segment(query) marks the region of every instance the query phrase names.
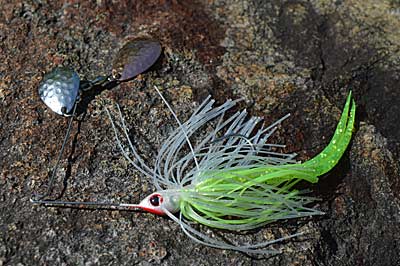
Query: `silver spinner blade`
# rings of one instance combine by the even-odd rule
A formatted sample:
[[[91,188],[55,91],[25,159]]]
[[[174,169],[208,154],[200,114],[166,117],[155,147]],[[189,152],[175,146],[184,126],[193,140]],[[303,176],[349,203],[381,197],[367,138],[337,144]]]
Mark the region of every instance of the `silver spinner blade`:
[[[38,89],[39,95],[42,100],[50,109],[58,114],[68,116],[72,110],[78,97],[79,88],[80,84],[80,79],[77,73],[73,70],[69,68],[63,67],[57,67],[50,72],[46,74],[40,84]]]

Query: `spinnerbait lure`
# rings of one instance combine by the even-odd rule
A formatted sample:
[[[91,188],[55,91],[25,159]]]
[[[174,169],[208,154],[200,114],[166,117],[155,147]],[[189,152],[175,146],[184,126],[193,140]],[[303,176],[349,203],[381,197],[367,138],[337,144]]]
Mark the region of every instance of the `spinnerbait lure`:
[[[38,201],[33,202],[53,206],[61,205],[82,207],[91,205],[119,209],[142,210],[161,215],[166,215],[179,224],[182,230],[192,239],[199,243],[218,248],[229,249],[250,253],[275,254],[279,251],[265,248],[269,245],[300,235],[300,233],[266,242],[244,245],[228,243],[211,237],[195,229],[189,222],[194,221],[210,227],[235,231],[250,230],[280,220],[323,214],[319,211],[306,206],[316,199],[304,195],[307,191],[296,190],[294,186],[301,181],[312,183],[318,182],[318,177],[328,172],[337,164],[350,142],[354,126],[356,106],[350,92],[335,132],[328,146],[320,153],[309,161],[298,163],[294,160],[295,154],[286,154],[274,152],[271,148],[283,146],[265,143],[277,127],[288,115],[280,119],[268,127],[261,125],[262,118],[256,117],[247,118],[246,111],[238,112],[226,119],[225,114],[238,102],[229,100],[219,107],[213,107],[214,101],[209,97],[199,106],[188,120],[183,125],[156,87],[159,94],[177,121],[179,126],[163,144],[156,159],[154,169],[149,168],[138,154],[129,137],[125,123],[120,110],[117,105],[123,135],[127,140],[133,158],[125,151],[116,126],[107,110],[114,130],[117,142],[124,156],[138,171],[152,179],[157,190],[137,204],[92,202]],[[217,120],[216,124],[194,146],[190,140],[213,120]],[[189,148],[190,152],[185,154],[185,148]]]
[[[46,194],[42,195],[35,195],[35,199],[42,199],[50,195],[54,181],[56,171],[64,150],[67,141],[69,137],[73,119],[76,111],[78,101],[82,92],[97,86],[102,86],[106,87],[112,84],[115,86],[122,82],[129,80],[151,67],[157,60],[161,53],[161,46],[159,42],[153,39],[143,38],[137,38],[126,43],[118,52],[114,60],[112,74],[104,76],[99,76],[92,80],[85,80],[81,82],[79,75],[72,69],[65,67],[57,67],[45,75],[38,88],[38,92],[41,99],[51,110],[60,115],[71,116],[64,139],[62,146],[59,153],[58,158],[49,181],[49,185]]]

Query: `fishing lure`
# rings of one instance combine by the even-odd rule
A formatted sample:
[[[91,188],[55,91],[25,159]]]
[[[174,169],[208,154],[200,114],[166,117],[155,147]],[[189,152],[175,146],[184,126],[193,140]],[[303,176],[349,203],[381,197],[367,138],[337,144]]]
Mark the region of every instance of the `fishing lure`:
[[[128,135],[127,128],[120,109],[117,104],[120,121],[120,128],[113,120],[109,111],[107,110],[118,145],[124,156],[138,171],[152,179],[157,191],[149,195],[138,204],[90,202],[40,201],[33,202],[54,206],[61,205],[74,205],[80,207],[91,205],[114,208],[126,208],[132,210],[143,210],[159,215],[166,215],[179,224],[184,233],[196,242],[213,247],[240,251],[248,253],[274,254],[280,251],[265,248],[270,245],[303,234],[298,233],[270,241],[254,244],[234,244],[213,238],[195,229],[190,222],[196,222],[210,227],[235,231],[251,230],[276,221],[322,214],[322,212],[306,206],[316,199],[305,195],[308,191],[295,189],[295,185],[301,181],[312,183],[318,182],[318,177],[328,172],[336,165],[350,142],[354,126],[356,106],[350,92],[335,132],[328,146],[311,160],[301,163],[294,160],[295,154],[275,153],[274,148],[284,147],[282,145],[267,143],[268,138],[276,131],[278,125],[289,116],[288,114],[267,127],[262,124],[262,119],[258,117],[248,117],[246,111],[237,112],[228,118],[225,114],[234,107],[237,101],[228,100],[219,107],[213,107],[214,101],[209,97],[199,106],[185,123],[181,123],[168,103],[156,87],[158,93],[180,126],[167,138],[160,149],[153,169],[146,165],[144,161],[138,153]],[[129,145],[129,152],[125,149],[119,130]],[[200,134],[205,127],[214,126],[205,134]]]

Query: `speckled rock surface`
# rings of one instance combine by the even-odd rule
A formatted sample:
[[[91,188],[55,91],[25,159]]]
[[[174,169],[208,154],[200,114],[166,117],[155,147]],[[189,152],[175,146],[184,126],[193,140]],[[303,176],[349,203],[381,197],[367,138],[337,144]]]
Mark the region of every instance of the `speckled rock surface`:
[[[0,6],[0,179],[0,265],[308,265],[400,265],[400,124],[397,120],[400,115],[400,1],[331,1],[319,0],[305,1],[223,0],[179,1],[167,0],[129,1],[17,1],[2,0]],[[287,144],[284,152],[298,152],[298,160],[307,160],[323,149],[332,135],[347,93],[352,88],[358,106],[357,125],[351,145],[338,166],[312,187],[312,194],[322,199],[315,206],[327,213],[323,216],[273,224],[242,236],[243,241],[278,237],[301,230],[309,233],[284,245],[285,254],[272,257],[254,257],[231,251],[215,249],[199,245],[190,240],[172,220],[150,214],[99,210],[83,210],[34,206],[28,201],[33,192],[45,192],[49,175],[56,160],[68,120],[53,113],[40,101],[37,88],[44,73],[59,65],[73,67],[84,79],[110,72],[113,57],[126,40],[141,36],[151,36],[159,39],[163,47],[162,56],[151,69],[134,80],[117,87],[88,93],[79,106],[79,113],[57,175],[57,185],[53,194],[67,200],[106,200],[136,202],[154,190],[150,180],[144,178],[120,155],[104,108],[109,107],[114,112],[113,103],[118,102],[122,108],[133,140],[146,161],[151,165],[161,143],[175,127],[173,119],[152,87],[157,84],[182,120],[210,93],[220,104],[227,98],[245,98],[240,106],[270,122],[287,113],[293,114],[273,138],[278,142]],[[229,238],[230,234],[216,230],[214,234]]]

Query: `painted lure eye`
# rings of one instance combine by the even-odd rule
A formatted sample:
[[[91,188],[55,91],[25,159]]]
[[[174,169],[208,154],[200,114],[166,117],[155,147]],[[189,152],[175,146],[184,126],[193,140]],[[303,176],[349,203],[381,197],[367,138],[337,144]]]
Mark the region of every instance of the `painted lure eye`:
[[[152,196],[151,196],[149,200],[151,205],[155,207],[158,207],[163,201],[163,199],[161,195],[157,194],[156,194]]]

